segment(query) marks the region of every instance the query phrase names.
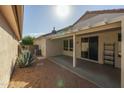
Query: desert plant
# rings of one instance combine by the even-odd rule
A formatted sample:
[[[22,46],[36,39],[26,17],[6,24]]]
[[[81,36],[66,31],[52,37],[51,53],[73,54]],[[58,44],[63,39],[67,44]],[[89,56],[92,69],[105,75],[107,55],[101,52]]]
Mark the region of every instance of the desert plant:
[[[32,64],[34,59],[30,51],[26,50],[24,50],[19,56],[17,60],[17,65],[22,68],[22,67],[26,67],[31,65]]]

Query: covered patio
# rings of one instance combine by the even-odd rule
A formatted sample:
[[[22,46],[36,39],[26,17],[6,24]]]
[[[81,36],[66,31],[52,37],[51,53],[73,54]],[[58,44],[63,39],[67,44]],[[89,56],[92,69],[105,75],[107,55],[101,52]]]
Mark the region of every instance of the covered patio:
[[[121,69],[115,68],[112,67],[114,66],[104,65],[103,63],[103,65],[95,63],[80,59],[76,59],[76,66],[77,67],[73,68],[73,58],[68,56],[60,55],[62,56],[57,56],[51,57],[48,59],[55,63],[65,68],[79,76],[86,79],[91,82],[95,84],[100,87],[108,88],[112,88],[113,87],[117,88],[121,87]]]

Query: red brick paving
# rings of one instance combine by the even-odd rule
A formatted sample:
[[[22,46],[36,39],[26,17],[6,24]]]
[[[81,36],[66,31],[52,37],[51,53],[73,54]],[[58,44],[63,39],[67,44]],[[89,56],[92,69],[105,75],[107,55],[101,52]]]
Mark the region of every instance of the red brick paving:
[[[46,59],[41,59],[43,60],[38,61],[31,66],[26,68],[20,68],[16,67],[11,79],[9,86],[9,88],[24,88],[22,87],[27,88],[31,87],[34,88],[56,88],[60,87],[71,88],[82,88],[97,87],[97,86],[90,82],[86,80],[79,77],[65,69],[53,63]]]

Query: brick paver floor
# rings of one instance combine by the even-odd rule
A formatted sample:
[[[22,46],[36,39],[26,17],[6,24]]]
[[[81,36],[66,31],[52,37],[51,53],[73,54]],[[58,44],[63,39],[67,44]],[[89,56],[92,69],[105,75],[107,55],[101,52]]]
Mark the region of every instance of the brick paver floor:
[[[65,69],[48,60],[49,59],[40,59],[42,60],[37,60],[37,62],[35,62],[32,66],[25,68],[20,68],[16,67],[13,73],[9,86],[9,88],[24,88],[22,87],[26,88],[30,87],[35,88],[55,88],[62,87],[66,88],[70,87],[68,88],[73,88],[78,87],[76,88],[83,87],[97,87],[96,85],[86,80],[79,77]]]

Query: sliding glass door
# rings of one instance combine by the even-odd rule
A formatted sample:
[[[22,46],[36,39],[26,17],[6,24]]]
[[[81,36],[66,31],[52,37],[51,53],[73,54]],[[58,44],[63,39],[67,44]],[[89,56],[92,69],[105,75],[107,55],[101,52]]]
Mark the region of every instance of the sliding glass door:
[[[90,37],[89,40],[89,59],[98,60],[98,37],[97,36],[95,37]]]
[[[95,37],[91,37],[81,38],[81,57],[84,58],[95,60],[98,60],[98,36],[93,36]]]

